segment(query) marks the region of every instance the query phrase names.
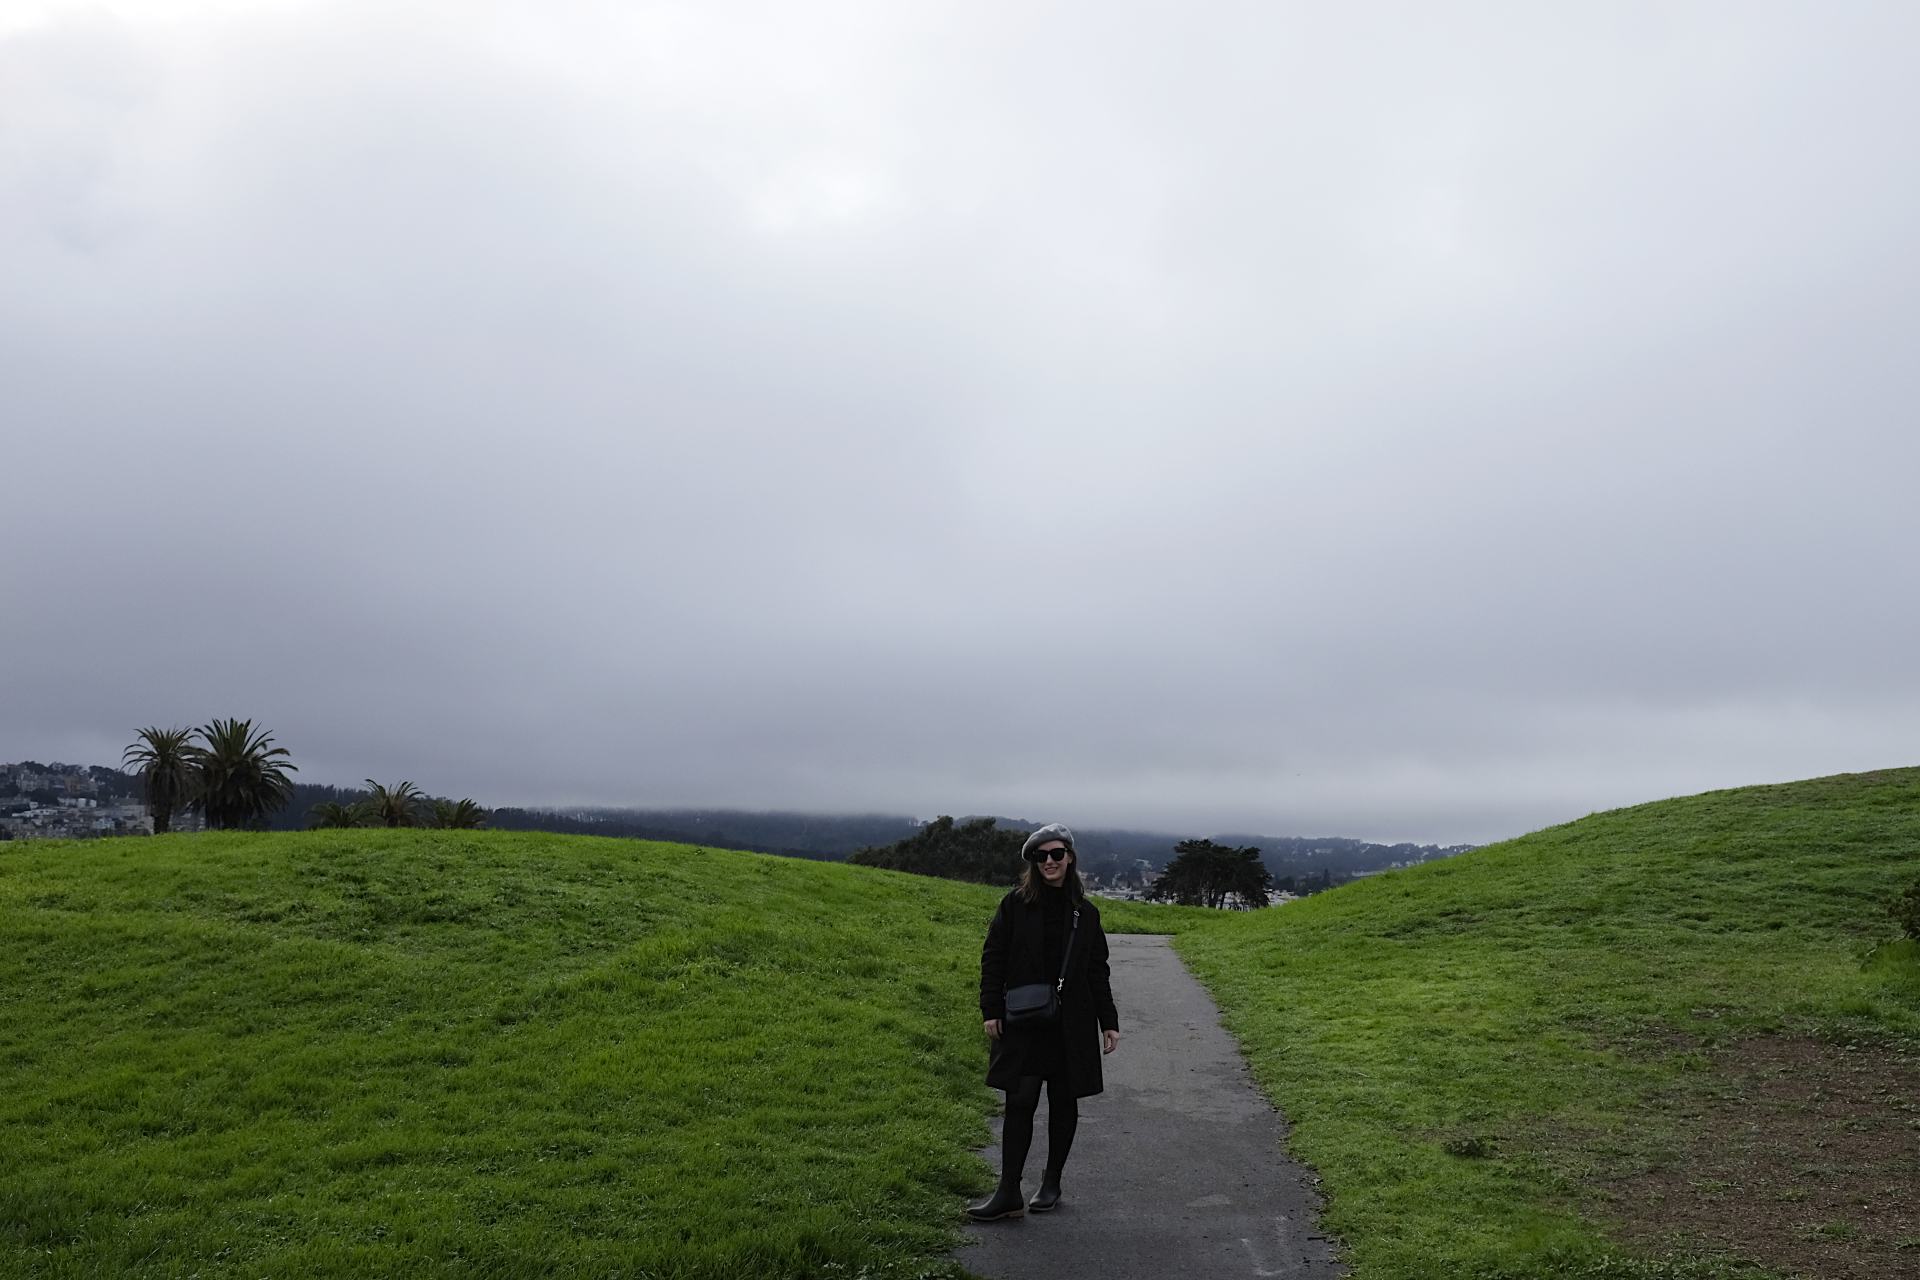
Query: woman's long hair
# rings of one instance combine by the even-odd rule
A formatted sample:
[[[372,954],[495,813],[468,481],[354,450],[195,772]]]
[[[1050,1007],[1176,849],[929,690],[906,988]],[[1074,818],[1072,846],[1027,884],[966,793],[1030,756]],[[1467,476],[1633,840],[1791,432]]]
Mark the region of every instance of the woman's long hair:
[[[1037,902],[1045,882],[1036,863],[1029,861],[1025,866],[1016,887],[1023,902],[1030,904]],[[1069,848],[1068,871],[1064,886],[1069,893],[1071,902],[1085,899],[1085,888],[1077,869],[1077,853]]]

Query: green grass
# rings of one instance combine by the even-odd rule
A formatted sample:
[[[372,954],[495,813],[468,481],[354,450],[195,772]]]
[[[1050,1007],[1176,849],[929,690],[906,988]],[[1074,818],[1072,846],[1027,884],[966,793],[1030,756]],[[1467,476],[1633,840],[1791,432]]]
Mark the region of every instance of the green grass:
[[[979,1188],[989,1102],[975,1003],[978,946],[994,891],[883,872],[649,843],[497,833],[335,832],[0,846],[0,1273],[33,1274],[888,1276],[928,1272],[951,1242],[962,1194]]]
[[[0,846],[0,1275],[946,1276],[963,1198],[989,1181],[976,1156],[992,1106],[975,1006],[978,946],[998,891],[881,871],[641,842],[505,833],[343,831]],[[1293,1121],[1293,1149],[1318,1169],[1359,1280],[1551,1277],[1638,1280],[1749,1274],[1705,1260],[1651,1260],[1614,1246],[1573,1207],[1579,1161],[1608,1146],[1639,1159],[1662,1139],[1649,1100],[1701,1076],[1705,1048],[1760,1031],[1920,1040],[1920,947],[1894,943],[1884,906],[1920,873],[1920,769],[1727,792],[1618,811],[1257,914],[1105,903],[1108,930],[1171,932],[1246,1049],[1257,1079]]]
[[[1360,1280],[1427,1277],[1714,1274],[1712,1266],[1642,1271],[1570,1207],[1578,1163],[1611,1146],[1633,1159],[1658,1149],[1665,1135],[1653,1100],[1699,1071],[1702,1055],[1666,1043],[1720,1045],[1750,1034],[1785,1031],[1837,1039],[1920,1038],[1920,962],[1911,943],[1896,943],[1886,908],[1920,873],[1920,769],[1722,792],[1606,813],[1442,862],[1380,876],[1270,912],[1228,916],[1182,932],[1175,946],[1216,996],[1260,1083],[1293,1120],[1293,1149],[1321,1172],[1329,1198],[1328,1226],[1346,1239]]]

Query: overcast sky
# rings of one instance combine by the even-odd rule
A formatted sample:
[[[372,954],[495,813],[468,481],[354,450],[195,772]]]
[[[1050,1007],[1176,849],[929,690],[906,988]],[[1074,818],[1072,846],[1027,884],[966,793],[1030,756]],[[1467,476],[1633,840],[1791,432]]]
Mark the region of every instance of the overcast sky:
[[[1920,169],[1913,162],[1920,7],[1912,4],[723,4],[0,0],[0,758],[114,763],[137,727],[253,716],[292,750],[303,781],[400,780],[489,803],[701,804],[1011,815],[1081,824],[1484,842],[1618,805],[1724,786],[1920,762]]]

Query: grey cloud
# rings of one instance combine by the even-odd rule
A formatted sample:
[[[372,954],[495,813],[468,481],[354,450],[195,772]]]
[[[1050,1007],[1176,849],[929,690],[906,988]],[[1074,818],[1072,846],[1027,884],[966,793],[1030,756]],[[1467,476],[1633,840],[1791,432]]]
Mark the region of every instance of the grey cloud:
[[[953,811],[1447,840],[1492,838],[1613,804],[1747,781],[1910,762],[1917,607],[1900,587],[1916,536],[1916,175],[1898,160],[1917,94],[1903,61],[1920,21],[1908,6],[1581,8],[1359,6],[1330,11],[1039,5],[1019,30],[964,7],[507,6],[482,23],[462,7],[293,4],[251,12],[182,2],[161,18],[87,7],[0,27],[0,547],[0,757],[113,759],[134,725],[240,712],[273,724],[316,781],[394,775],[497,802],[703,803]]]

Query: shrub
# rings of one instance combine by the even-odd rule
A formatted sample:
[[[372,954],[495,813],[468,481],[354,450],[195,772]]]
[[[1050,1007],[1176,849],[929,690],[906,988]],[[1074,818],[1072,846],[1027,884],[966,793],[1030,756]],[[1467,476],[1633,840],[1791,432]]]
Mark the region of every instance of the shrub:
[[[1889,908],[1889,912],[1900,926],[1908,939],[1920,941],[1920,880],[1916,880]]]
[[[1454,1135],[1443,1142],[1443,1148],[1448,1154],[1467,1159],[1482,1159],[1491,1158],[1494,1154],[1493,1144],[1490,1140],[1480,1135]]]

